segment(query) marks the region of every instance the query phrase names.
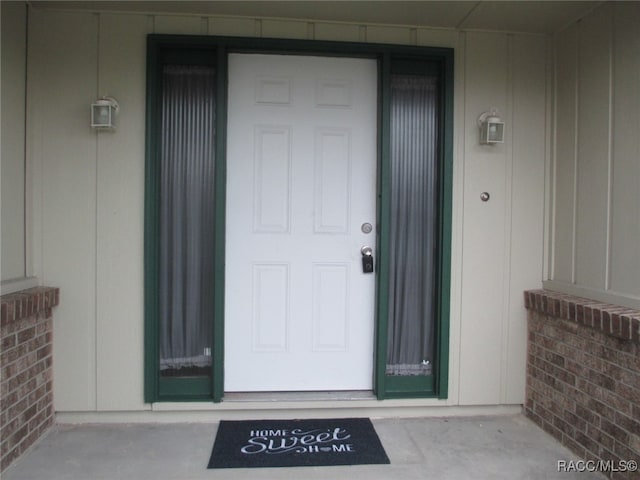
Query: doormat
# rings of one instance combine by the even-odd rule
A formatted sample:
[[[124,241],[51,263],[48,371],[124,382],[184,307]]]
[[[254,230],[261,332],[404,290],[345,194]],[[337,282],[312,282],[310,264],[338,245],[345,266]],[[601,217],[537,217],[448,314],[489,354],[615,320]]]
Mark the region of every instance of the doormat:
[[[208,468],[239,468],[340,465],[373,464],[390,464],[389,460],[369,418],[350,418],[343,419],[220,421]]]

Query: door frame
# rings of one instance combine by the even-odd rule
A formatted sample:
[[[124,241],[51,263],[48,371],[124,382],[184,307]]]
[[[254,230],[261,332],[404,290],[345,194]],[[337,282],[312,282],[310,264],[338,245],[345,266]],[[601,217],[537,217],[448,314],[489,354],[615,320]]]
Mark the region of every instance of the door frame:
[[[150,34],[147,38],[146,122],[144,279],[145,325],[144,355],[145,359],[144,402],[171,401],[201,401],[205,399],[221,402],[224,395],[224,342],[226,167],[226,152],[228,53],[288,54],[312,56],[338,56],[375,59],[378,63],[377,204],[377,242],[376,269],[374,391],[379,399],[428,397],[447,398],[448,393],[452,186],[453,166],[453,49],[448,48],[306,40],[272,39],[248,37],[230,37]],[[215,191],[214,287],[214,306],[211,379],[159,379],[158,277],[159,229],[158,200],[159,185],[158,150],[160,106],[160,75],[162,62],[171,57],[184,59],[185,55],[201,58],[205,55],[216,66],[217,76],[216,94]],[[387,340],[388,298],[380,293],[387,291],[389,274],[390,164],[390,82],[392,73],[420,73],[425,68],[437,68],[442,81],[439,144],[440,187],[438,193],[440,201],[438,287],[435,332],[435,375],[423,377],[394,377],[385,374]]]

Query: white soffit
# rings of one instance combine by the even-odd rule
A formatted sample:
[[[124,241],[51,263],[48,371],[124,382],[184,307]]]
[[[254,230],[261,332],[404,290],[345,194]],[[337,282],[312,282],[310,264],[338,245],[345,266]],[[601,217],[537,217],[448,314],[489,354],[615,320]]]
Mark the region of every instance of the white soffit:
[[[386,25],[397,25],[474,30],[506,31],[545,34],[552,33],[575,21],[600,4],[602,0],[569,1],[561,0],[532,1],[526,0],[496,1],[491,0],[469,1],[408,1],[404,0],[356,1],[347,0],[315,1],[247,1],[241,0],[227,1],[68,1],[34,0],[30,2],[35,8],[52,8],[94,11],[120,11],[125,12],[236,16],[293,19],[320,22],[341,22]]]

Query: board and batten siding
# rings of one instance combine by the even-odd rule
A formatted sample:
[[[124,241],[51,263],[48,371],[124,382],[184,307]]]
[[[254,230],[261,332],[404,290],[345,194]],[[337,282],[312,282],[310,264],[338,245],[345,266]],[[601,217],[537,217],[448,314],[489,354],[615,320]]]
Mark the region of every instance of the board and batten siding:
[[[545,287],[606,302],[634,308],[640,308],[640,213],[640,89],[640,30],[640,5],[636,2],[615,2],[601,6],[579,22],[571,25],[555,36],[555,123],[553,186],[553,212],[551,227],[551,247],[549,280],[545,282]]]
[[[461,291],[454,301],[461,302],[460,363],[459,376],[460,402],[464,404],[507,404],[521,403],[524,386],[525,357],[524,352],[525,325],[521,297],[522,290],[542,277],[543,232],[539,222],[544,213],[544,193],[546,117],[547,55],[545,42],[536,37],[482,33],[466,33],[464,83],[465,87],[464,148],[456,158],[464,164],[463,185],[463,197],[457,196],[454,201],[463,201],[462,224],[458,233],[462,246],[462,252]],[[496,107],[506,124],[505,143],[489,147],[478,144],[477,115],[491,107]],[[483,191],[490,194],[489,202],[482,202],[479,197]]]
[[[1,34],[0,49],[2,93],[1,98],[1,116],[3,120],[1,129],[0,152],[1,207],[0,272],[2,282],[25,278],[25,196],[24,192],[25,172],[25,87],[26,65],[26,25],[27,11],[26,4],[1,2]]]
[[[449,396],[447,400],[423,400],[423,405],[493,405],[522,403],[524,397],[526,328],[522,291],[540,287],[543,266],[544,182],[547,159],[548,75],[548,42],[544,36],[467,32],[446,30],[248,18],[126,14],[101,12],[68,12],[40,7],[31,9],[29,26],[28,159],[32,173],[34,271],[44,283],[60,287],[61,299],[54,324],[55,410],[63,412],[140,411],[152,408],[143,402],[143,225],[146,34],[161,33],[261,36],[454,47],[455,51],[455,102],[452,275]],[[89,105],[100,95],[113,95],[120,103],[117,132],[95,132],[89,128]],[[478,145],[477,117],[494,106],[507,123],[505,144],[493,147]],[[492,194],[489,203],[479,200],[483,190]]]

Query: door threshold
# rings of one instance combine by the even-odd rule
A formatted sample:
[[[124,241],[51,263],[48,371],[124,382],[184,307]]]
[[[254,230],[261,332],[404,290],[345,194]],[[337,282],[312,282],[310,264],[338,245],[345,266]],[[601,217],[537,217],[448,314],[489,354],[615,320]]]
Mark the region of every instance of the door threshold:
[[[327,401],[346,401],[375,400],[376,397],[373,391],[284,391],[286,392],[277,391],[275,392],[229,392],[224,394],[223,401],[226,402],[304,402]]]

